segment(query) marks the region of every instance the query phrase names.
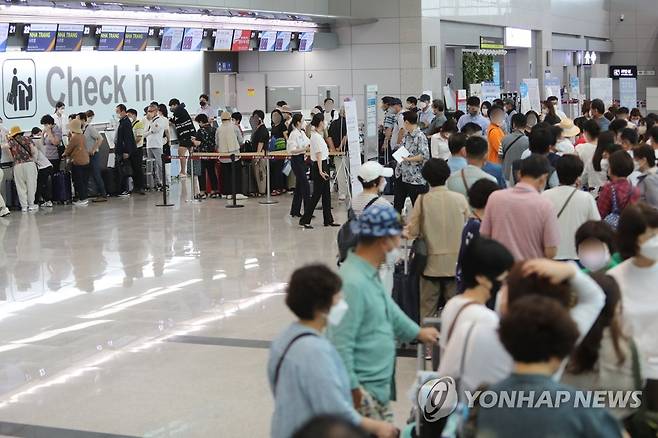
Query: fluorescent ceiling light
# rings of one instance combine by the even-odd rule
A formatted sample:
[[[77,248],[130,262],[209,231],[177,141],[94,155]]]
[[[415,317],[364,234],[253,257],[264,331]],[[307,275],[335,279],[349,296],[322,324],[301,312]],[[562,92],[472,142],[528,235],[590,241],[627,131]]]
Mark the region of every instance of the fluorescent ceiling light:
[[[264,19],[249,17],[230,17],[207,14],[190,13],[155,12],[143,10],[109,10],[87,9],[72,9],[38,6],[0,5],[0,11],[3,21],[26,23],[59,23],[63,20],[74,21],[79,24],[98,25],[106,24],[135,25],[142,25],[154,27],[197,27],[225,29],[274,30],[288,30],[293,31],[318,29],[318,23],[296,20]]]

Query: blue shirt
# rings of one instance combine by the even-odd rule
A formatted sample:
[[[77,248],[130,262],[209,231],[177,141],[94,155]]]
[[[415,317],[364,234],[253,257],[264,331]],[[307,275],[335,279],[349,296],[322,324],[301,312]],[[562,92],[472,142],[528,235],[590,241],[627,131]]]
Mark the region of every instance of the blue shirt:
[[[468,165],[467,161],[464,157],[458,156],[451,156],[447,161],[447,163],[450,169],[451,174],[464,168]]]
[[[492,163],[487,161],[483,166],[482,170],[496,178],[498,185],[502,188],[506,188],[506,181],[503,174],[502,166],[498,164]]]
[[[599,127],[601,132],[608,131],[609,129],[610,122],[607,118],[602,116],[601,118],[595,119],[595,121]]]
[[[357,425],[361,422],[361,417],[353,408],[349,379],[341,358],[331,343],[318,332],[299,323],[293,323],[272,342],[267,369],[269,383],[274,395],[275,408],[271,423],[271,438],[288,438],[310,419],[318,415],[327,414],[337,415]],[[314,335],[299,338],[289,349],[281,364],[276,390],[273,385],[275,371],[283,352],[293,338],[302,333],[310,333]]]
[[[460,117],[459,121],[457,126],[460,131],[467,123],[476,123],[482,128],[482,132],[485,133],[490,123],[489,119],[485,117],[478,113],[475,117],[467,113]]]

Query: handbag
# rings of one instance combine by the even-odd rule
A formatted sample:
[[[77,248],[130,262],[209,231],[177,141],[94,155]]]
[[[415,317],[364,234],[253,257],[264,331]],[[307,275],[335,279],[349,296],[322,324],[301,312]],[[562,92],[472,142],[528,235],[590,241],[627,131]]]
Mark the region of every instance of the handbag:
[[[620,218],[621,213],[618,202],[616,190],[614,186],[615,185],[611,185],[612,195],[612,210],[603,220],[615,230],[617,230]],[[627,199],[626,206],[630,202],[632,195],[632,188]]]
[[[410,252],[409,259],[409,267],[410,273],[417,275],[422,275],[426,267],[428,258],[428,252],[427,243],[423,231],[423,224],[424,220],[423,211],[423,203],[424,195],[421,195],[418,200],[420,209],[419,222],[419,236],[413,241]]]
[[[648,410],[646,406],[646,399],[643,391],[643,399],[641,404],[636,413],[625,421],[625,427],[633,438],[655,438],[658,434],[658,412]],[[632,369],[636,390],[641,391],[643,390],[642,380],[640,371],[639,356],[635,343],[631,339],[630,346],[633,360]]]

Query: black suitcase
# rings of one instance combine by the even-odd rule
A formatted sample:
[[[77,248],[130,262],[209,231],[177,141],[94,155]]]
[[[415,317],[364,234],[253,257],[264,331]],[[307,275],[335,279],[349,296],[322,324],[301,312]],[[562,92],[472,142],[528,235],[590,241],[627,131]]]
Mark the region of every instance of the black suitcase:
[[[417,323],[421,322],[420,321],[420,277],[409,272],[406,259],[403,263],[398,263],[395,267],[393,278],[393,285],[392,298],[398,305],[403,312],[411,319]]]
[[[2,196],[3,196],[6,206],[10,210],[20,210],[21,208],[19,200],[15,183],[13,179],[5,179],[4,184]]]
[[[113,168],[106,168],[101,170],[101,174],[107,194],[111,196],[115,196],[120,193],[118,177],[118,172]]]
[[[62,171],[56,172],[52,175],[52,201],[65,204],[68,204],[72,202],[72,184],[71,173],[66,171]]]

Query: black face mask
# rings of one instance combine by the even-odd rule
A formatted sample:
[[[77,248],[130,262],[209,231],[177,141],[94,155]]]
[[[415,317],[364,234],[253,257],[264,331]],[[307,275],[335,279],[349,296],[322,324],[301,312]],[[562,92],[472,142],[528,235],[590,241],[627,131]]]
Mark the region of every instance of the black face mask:
[[[206,101],[200,101],[200,105],[201,107],[205,107],[207,103]]]

